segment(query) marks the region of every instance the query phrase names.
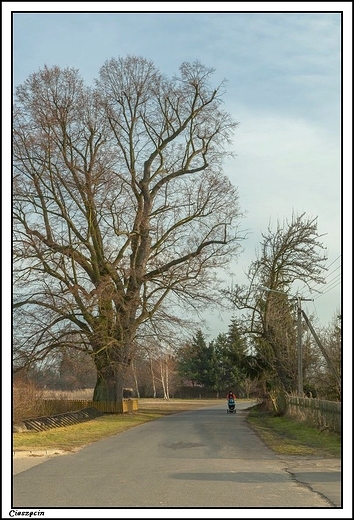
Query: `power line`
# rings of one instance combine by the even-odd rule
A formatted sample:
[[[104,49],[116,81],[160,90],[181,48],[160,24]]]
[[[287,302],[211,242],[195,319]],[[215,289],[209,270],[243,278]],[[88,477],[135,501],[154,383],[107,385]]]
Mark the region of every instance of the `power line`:
[[[339,274],[332,278],[324,285],[323,290],[327,290],[329,286],[330,286],[334,283],[338,283],[336,282],[341,281],[341,274]]]
[[[333,286],[329,288],[328,289],[317,296],[313,299],[317,299],[322,296],[326,294],[339,285],[341,285],[341,284],[340,280],[338,283]]]
[[[341,264],[338,266],[326,275],[325,279],[325,283],[321,284],[317,283],[312,286],[309,287],[304,285],[302,289],[305,289],[305,296],[312,294],[312,291],[318,292],[322,292],[318,295],[315,297],[317,298],[330,290],[329,286],[324,288],[328,289],[323,292],[320,291],[319,289],[331,284],[338,279],[341,275],[341,274],[335,276],[334,278],[330,279],[328,278],[339,269],[341,269]],[[326,269],[327,270],[337,261],[341,258],[340,254]],[[318,287],[318,289],[315,288]]]
[[[340,255],[326,268],[329,269],[340,257],[341,259],[341,255]]]
[[[328,274],[326,278],[326,279],[334,273],[339,269],[341,269],[341,265],[340,265],[335,269],[333,270],[329,273]]]

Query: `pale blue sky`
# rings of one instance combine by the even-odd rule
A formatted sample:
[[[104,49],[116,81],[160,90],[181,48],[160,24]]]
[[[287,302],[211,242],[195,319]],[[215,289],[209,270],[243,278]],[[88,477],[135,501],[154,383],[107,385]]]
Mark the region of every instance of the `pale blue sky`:
[[[340,76],[340,13],[142,13],[72,13],[14,13],[14,85],[22,82],[34,71],[45,64],[76,67],[88,82],[95,78],[105,60],[119,55],[136,54],[153,60],[165,74],[173,74],[183,61],[192,61],[196,59],[216,69],[216,78],[229,80],[228,98],[256,110],[280,112],[284,116],[310,116],[321,122],[327,117],[338,125]],[[326,100],[326,111],[323,110],[322,100]]]
[[[88,2],[91,12],[18,12],[13,14],[13,85],[18,85],[45,64],[78,68],[85,81],[91,83],[106,59],[132,54],[151,59],[167,75],[173,75],[183,61],[199,61],[215,69],[215,83],[228,79],[225,107],[240,124],[236,132],[232,149],[238,154],[235,160],[225,163],[225,170],[239,190],[241,207],[247,212],[242,227],[251,233],[243,245],[245,249],[234,268],[234,283],[245,283],[244,272],[255,257],[255,249],[270,221],[275,225],[278,220],[290,219],[292,214],[305,212],[318,219],[319,232],[324,234],[323,243],[328,249],[328,285],[316,288],[324,295],[313,294],[315,301],[303,305],[306,312],[316,314],[321,324],[326,324],[340,307],[341,223],[341,12],[335,12],[336,3],[331,3],[333,12],[236,12],[231,9],[241,3],[228,2],[231,11],[207,12],[159,12],[159,8],[170,3],[139,3],[143,9],[158,12],[99,12],[103,5],[119,6],[138,3]],[[219,316],[217,311],[210,320],[212,327],[211,334],[227,331],[230,315]],[[62,3],[37,3],[41,11],[52,11]],[[68,3],[82,10],[82,3]]]

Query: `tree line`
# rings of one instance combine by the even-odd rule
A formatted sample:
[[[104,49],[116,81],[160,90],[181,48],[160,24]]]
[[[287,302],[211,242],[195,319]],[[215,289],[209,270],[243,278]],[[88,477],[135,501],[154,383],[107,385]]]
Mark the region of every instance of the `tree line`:
[[[159,344],[151,344],[139,352],[126,373],[125,382],[124,397],[153,398],[224,398],[227,391],[232,390],[238,398],[260,398],[265,399],[273,392],[280,389],[277,379],[277,367],[257,350],[257,346],[250,341],[250,337],[241,334],[241,323],[236,319],[232,319],[227,332],[218,334],[215,339],[207,341],[208,334],[200,329],[187,340],[174,348],[163,350]],[[15,381],[34,383],[37,388],[72,391],[85,388],[93,389],[96,381],[96,370],[89,355],[80,353],[74,349],[67,349],[62,351],[44,365],[17,372]],[[338,401],[341,397],[340,389],[333,374],[309,332],[304,330],[304,394],[309,397]],[[339,318],[334,317],[331,324],[319,332],[322,341],[331,360],[336,366],[340,366],[341,350],[341,335]],[[297,375],[294,369],[293,390],[296,394]]]

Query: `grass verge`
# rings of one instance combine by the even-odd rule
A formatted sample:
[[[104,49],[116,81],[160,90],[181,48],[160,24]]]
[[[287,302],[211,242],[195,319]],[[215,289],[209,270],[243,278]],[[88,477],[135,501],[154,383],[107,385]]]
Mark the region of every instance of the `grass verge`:
[[[89,421],[64,427],[60,427],[40,432],[32,432],[30,431],[13,434],[13,449],[17,451],[56,449],[67,451],[74,451],[86,445],[90,444],[106,437],[120,433],[148,421],[156,419],[164,415],[164,412],[157,413],[151,412],[151,413],[142,411],[134,414],[124,414],[120,415],[112,414],[106,414]]]
[[[270,412],[261,411],[257,406],[249,412],[248,421],[251,427],[255,430],[271,450],[280,455],[318,457],[323,458],[332,457],[336,458],[341,456],[341,436],[337,433],[326,431],[320,432],[316,427],[307,425],[306,423],[296,421],[286,417],[276,417]]]

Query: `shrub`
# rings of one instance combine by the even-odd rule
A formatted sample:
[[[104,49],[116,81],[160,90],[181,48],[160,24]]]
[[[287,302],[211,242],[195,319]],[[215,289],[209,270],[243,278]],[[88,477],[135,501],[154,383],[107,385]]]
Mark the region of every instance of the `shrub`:
[[[20,422],[27,418],[40,416],[42,413],[42,407],[43,391],[31,382],[18,381],[14,383],[13,392],[13,421],[15,424]]]

